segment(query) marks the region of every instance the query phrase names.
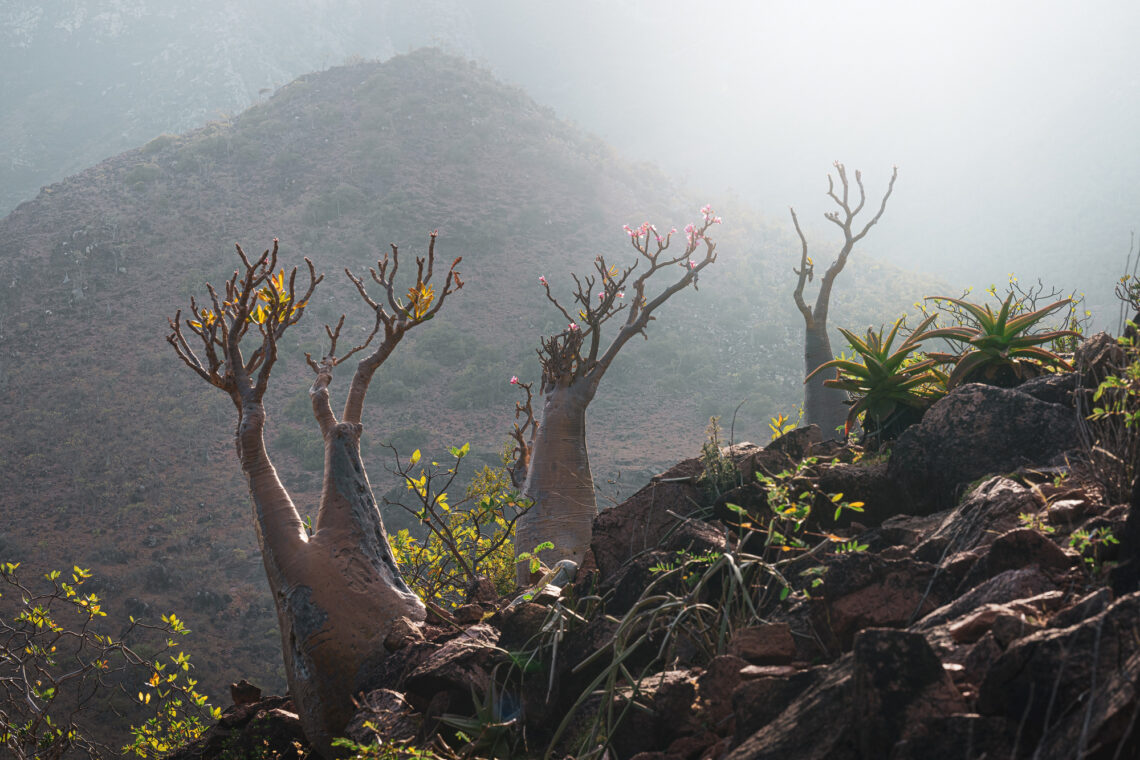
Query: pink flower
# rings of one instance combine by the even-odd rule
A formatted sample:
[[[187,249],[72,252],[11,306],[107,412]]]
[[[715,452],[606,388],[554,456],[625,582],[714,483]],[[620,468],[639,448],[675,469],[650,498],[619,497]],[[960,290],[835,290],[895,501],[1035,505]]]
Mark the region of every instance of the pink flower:
[[[519,378],[516,376],[512,376],[510,379],[510,383],[516,385],[519,383]]]
[[[711,204],[706,204],[701,210],[702,215],[709,216],[711,213]]]
[[[571,332],[579,330],[579,327],[576,323],[572,322],[568,325],[568,328]]]
[[[691,236],[695,231],[695,227],[693,223],[690,223],[685,226],[684,231],[687,235]]]
[[[600,301],[605,299],[605,292],[600,292],[597,294]]]
[[[617,294],[616,294],[619,299],[624,298],[624,291],[618,291]]]
[[[539,278],[539,282],[544,285],[548,284],[544,276],[540,276]]]
[[[693,269],[697,266],[696,262],[690,260],[688,263],[689,263],[689,269]]]

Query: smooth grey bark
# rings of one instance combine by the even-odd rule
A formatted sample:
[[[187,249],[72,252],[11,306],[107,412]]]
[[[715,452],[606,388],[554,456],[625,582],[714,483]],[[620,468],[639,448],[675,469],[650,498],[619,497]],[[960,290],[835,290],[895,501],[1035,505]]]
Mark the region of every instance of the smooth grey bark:
[[[825,438],[842,438],[848,411],[845,403],[846,395],[841,391],[823,386],[826,373],[821,373],[806,381],[804,391],[804,425],[816,424]],[[805,347],[804,356],[805,376],[834,357],[825,324],[806,327],[805,332]]]
[[[593,521],[597,513],[597,503],[586,443],[586,410],[593,393],[590,381],[571,385],[557,385],[544,395],[542,417],[535,432],[533,450],[522,495],[544,508],[528,510],[517,521],[515,544],[519,551],[531,551],[543,541],[553,542],[554,549],[542,555],[548,564],[568,558],[580,565],[590,541]],[[526,563],[519,563],[518,574],[520,584],[528,581]]]
[[[404,582],[391,555],[383,522],[359,454],[360,426],[340,422],[325,435],[325,481],[315,532],[310,538],[267,456],[243,457],[243,467],[249,480],[257,537],[278,618],[286,676],[307,738],[323,755],[332,757],[331,740],[342,734],[354,711],[353,697],[360,693],[365,666],[386,652],[383,643],[393,623],[402,617],[421,622],[427,615],[423,604]],[[245,444],[262,437],[259,429],[246,428],[241,434],[243,452],[265,448],[257,440],[254,448]]]

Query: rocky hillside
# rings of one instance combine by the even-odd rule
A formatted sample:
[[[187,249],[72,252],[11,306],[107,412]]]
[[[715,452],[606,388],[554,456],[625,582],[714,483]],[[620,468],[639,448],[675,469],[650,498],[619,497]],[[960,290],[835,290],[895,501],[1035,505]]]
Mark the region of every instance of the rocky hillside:
[[[558,120],[546,109],[466,61],[423,50],[382,64],[357,64],[303,77],[244,113],[183,135],[165,135],[47,188],[0,222],[0,461],[0,507],[9,518],[0,531],[0,558],[44,567],[90,566],[117,614],[151,615],[175,608],[196,633],[194,648],[209,693],[253,668],[271,686],[281,686],[278,639],[231,442],[233,406],[179,364],[164,341],[167,317],[233,271],[235,240],[253,252],[280,238],[285,263],[298,264],[307,255],[326,276],[303,324],[284,345],[271,390],[269,448],[303,510],[316,502],[322,461],[308,402],[304,351],[320,352],[322,324],[347,312],[349,330],[362,329],[361,305],[340,270],[362,271],[395,241],[407,255],[419,252],[437,227],[442,257],[463,256],[465,286],[437,319],[414,332],[376,378],[366,424],[366,454],[378,496],[399,484],[387,474],[381,442],[433,451],[470,441],[475,463],[495,463],[512,421],[511,374],[534,378],[536,337],[562,327],[537,284],[539,275],[568,290],[569,271],[585,269],[600,251],[619,257],[627,244],[620,225],[647,219],[682,225],[706,199],[688,199],[654,168],[625,164],[602,142]],[[719,259],[697,291],[673,299],[645,342],[628,346],[591,407],[591,445],[605,503],[614,504],[667,464],[698,450],[710,414],[730,416],[742,400],[734,438],[765,438],[767,416],[791,411],[799,396],[800,326],[789,295],[796,245],[752,211],[725,203]],[[856,254],[838,289],[832,320],[859,326],[899,312],[931,286]]]
[[[951,392],[899,438],[890,453],[873,455],[826,441],[812,428],[798,429],[764,447],[738,446],[724,451],[740,478],[723,493],[710,492],[704,462],[693,458],[670,468],[630,500],[600,515],[594,524],[593,553],[573,580],[533,589],[530,596],[494,600],[476,595],[455,616],[385,642],[391,653],[347,732],[359,743],[406,741],[430,747],[432,756],[452,757],[452,748],[480,756],[610,757],[640,760],[862,759],[1140,758],[1140,586],[1140,491],[1118,504],[1105,489],[1105,475],[1079,443],[1076,401],[1104,370],[1112,341],[1103,335],[1077,352],[1082,372],[1047,376],[1010,390],[970,383]],[[287,753],[301,734],[287,698],[259,699],[247,689],[218,725],[178,758],[220,758],[219,748],[265,746]],[[798,548],[770,531],[788,526],[779,485],[790,482],[816,496]],[[864,514],[835,520],[830,492],[843,488],[842,502],[864,501]],[[761,488],[755,475],[773,478]]]

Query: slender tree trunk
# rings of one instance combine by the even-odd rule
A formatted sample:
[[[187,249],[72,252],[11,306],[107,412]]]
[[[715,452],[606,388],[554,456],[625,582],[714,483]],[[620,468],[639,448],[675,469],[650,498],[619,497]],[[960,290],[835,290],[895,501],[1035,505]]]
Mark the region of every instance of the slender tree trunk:
[[[352,697],[360,692],[369,667],[384,658],[384,643],[393,623],[402,616],[418,622],[426,617],[423,605],[402,579],[393,560],[381,517],[359,454],[360,425],[337,423],[325,436],[325,483],[314,535],[308,539],[297,512],[264,451],[259,421],[247,411],[243,416],[239,445],[250,487],[259,542],[278,617],[287,678],[307,737],[325,756],[332,756],[331,740],[342,733],[353,712]]]
[[[826,373],[820,373],[805,383],[805,404],[804,413],[805,423],[818,425],[825,439],[842,437],[842,433],[836,433],[837,428],[842,429],[846,422],[847,408],[844,404],[844,395],[842,391],[825,387],[822,382],[826,379]],[[805,338],[805,375],[834,358],[825,323],[816,320],[815,324],[806,327]]]
[[[557,385],[546,393],[543,400],[543,417],[537,429],[523,494],[536,505],[517,522],[515,545],[521,551],[530,551],[541,542],[550,541],[555,545],[553,551],[542,553],[548,563],[568,558],[580,564],[590,541],[597,504],[586,442],[586,409],[592,397],[588,380],[571,385]],[[524,586],[530,579],[525,563],[519,563],[518,582]]]

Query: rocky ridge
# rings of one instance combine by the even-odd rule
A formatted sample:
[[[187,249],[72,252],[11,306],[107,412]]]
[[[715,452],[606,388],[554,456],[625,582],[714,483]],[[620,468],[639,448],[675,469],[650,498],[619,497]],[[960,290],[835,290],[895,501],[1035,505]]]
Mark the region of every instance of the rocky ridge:
[[[699,458],[680,463],[595,521],[593,553],[572,584],[540,590],[528,601],[471,599],[478,613],[466,625],[442,622],[388,644],[392,652],[378,678],[385,687],[366,694],[348,735],[362,744],[377,738],[431,744],[439,753],[459,744],[454,727],[463,724],[476,752],[537,756],[545,747],[558,756],[583,756],[608,746],[609,757],[660,760],[787,758],[1140,758],[1140,590],[1130,569],[1140,560],[1136,531],[1140,502],[1109,504],[1068,428],[1042,430],[1034,425],[1075,425],[1076,375],[1062,375],[1010,391],[966,384],[935,404],[923,421],[897,441],[888,463],[862,460],[804,427],[762,447],[742,445],[726,449],[746,485],[710,498]],[[857,542],[863,550],[835,552],[829,539],[778,568],[791,593],[755,587],[756,609],[715,634],[660,599],[726,605],[731,578],[711,569],[747,566],[748,539],[716,505],[741,496],[759,504],[754,472],[775,474],[807,456],[817,457],[818,482],[853,486],[845,497],[867,503],[860,523],[819,510],[812,526],[825,536]],[[294,737],[277,701],[233,708],[216,728],[178,757],[219,757],[207,748],[248,731],[249,717]],[[1099,530],[1123,539],[1090,546],[1070,538]],[[698,577],[669,569],[696,561],[709,569]],[[1024,408],[1042,413],[1014,419]]]

